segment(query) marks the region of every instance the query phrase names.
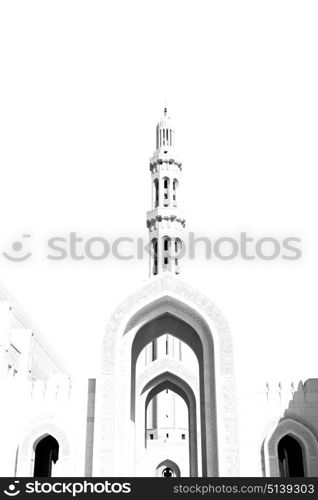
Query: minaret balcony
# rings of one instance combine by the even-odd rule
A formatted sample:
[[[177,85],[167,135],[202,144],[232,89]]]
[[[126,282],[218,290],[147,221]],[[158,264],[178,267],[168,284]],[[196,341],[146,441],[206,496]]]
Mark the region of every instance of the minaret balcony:
[[[147,226],[153,221],[166,219],[168,220],[180,222],[183,225],[185,225],[185,216],[183,211],[176,208],[177,207],[170,206],[172,207],[158,207],[152,210],[147,212]]]
[[[150,170],[153,171],[157,170],[160,165],[173,165],[181,170],[182,170],[182,164],[179,160],[177,155],[175,154],[173,149],[166,148],[168,149],[164,149],[156,151],[150,160]]]

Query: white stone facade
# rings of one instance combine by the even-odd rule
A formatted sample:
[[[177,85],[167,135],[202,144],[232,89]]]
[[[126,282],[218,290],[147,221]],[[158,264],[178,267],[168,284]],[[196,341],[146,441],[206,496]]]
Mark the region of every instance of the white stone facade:
[[[157,241],[155,254],[150,259],[149,280],[119,305],[110,318],[104,337],[101,373],[96,379],[74,380],[68,373],[52,348],[6,289],[0,289],[0,476],[28,476],[39,475],[62,476],[209,476],[291,476],[295,475],[318,476],[318,379],[311,379],[304,383],[280,384],[251,388],[235,377],[232,341],[227,323],[219,309],[206,297],[179,279],[180,265],[177,253],[186,221],[178,206],[181,177],[181,164],[174,152],[174,128],[166,112],[156,128],[156,150],[150,162],[153,206],[146,216],[150,242]],[[43,444],[49,437],[52,449],[46,449]],[[290,466],[290,457],[297,465],[296,469]],[[39,459],[49,464],[39,468]],[[165,238],[169,238],[169,246],[165,246]]]

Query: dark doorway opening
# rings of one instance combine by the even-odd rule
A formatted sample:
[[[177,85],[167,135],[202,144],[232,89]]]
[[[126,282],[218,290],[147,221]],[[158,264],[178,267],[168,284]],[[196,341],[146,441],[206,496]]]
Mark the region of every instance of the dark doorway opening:
[[[298,441],[291,436],[290,435],[286,435],[279,441],[278,446],[278,455],[279,463],[280,477],[288,478],[293,477],[304,477],[304,468],[302,448]]]
[[[48,435],[39,441],[35,449],[35,458],[34,473],[34,477],[51,477],[52,471],[52,464],[57,462],[59,453],[59,445],[56,439],[50,435]]]
[[[171,468],[167,467],[164,469],[163,469],[162,473],[162,477],[174,477],[175,475],[172,470]]]

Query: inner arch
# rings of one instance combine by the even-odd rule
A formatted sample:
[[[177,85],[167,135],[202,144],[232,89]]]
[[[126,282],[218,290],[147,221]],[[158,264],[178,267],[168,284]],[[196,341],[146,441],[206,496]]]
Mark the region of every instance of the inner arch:
[[[215,381],[214,351],[212,334],[209,328],[202,319],[200,326],[200,335],[193,326],[178,316],[169,312],[163,312],[142,325],[134,336],[131,351],[131,420],[135,423],[136,399],[136,365],[138,357],[142,350],[151,342],[166,333],[175,337],[189,346],[195,354],[199,365],[199,376],[201,419],[201,426],[202,470],[203,476],[208,475],[217,475],[218,468],[217,459],[217,437]],[[184,312],[187,307],[184,303],[183,308],[183,312],[186,317],[192,310]],[[211,463],[213,468],[213,474],[211,471]],[[209,462],[209,473],[207,466]],[[128,331],[126,327],[125,334]]]
[[[196,399],[193,391],[187,383],[172,373],[166,372],[156,377],[145,386],[142,392],[142,394],[149,390],[145,403],[145,419],[147,412],[147,408],[150,402],[157,394],[166,389],[168,389],[179,395],[185,402],[188,408],[189,432],[189,450],[190,472],[190,476],[195,477],[198,475],[198,462],[197,451],[198,447],[197,442],[197,420]]]
[[[135,336],[132,347],[131,372],[131,420],[135,421],[135,402],[136,380],[136,366],[138,357],[142,350],[152,341],[164,334],[167,333],[177,338],[187,344],[194,351],[199,363],[200,380],[203,380],[203,348],[201,340],[193,327],[181,319],[169,313],[165,313],[151,320],[141,327]]]

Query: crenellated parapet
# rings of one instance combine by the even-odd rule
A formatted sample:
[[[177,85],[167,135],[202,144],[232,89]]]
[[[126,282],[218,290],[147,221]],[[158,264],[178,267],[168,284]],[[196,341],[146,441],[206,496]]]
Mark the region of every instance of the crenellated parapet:
[[[8,380],[3,384],[2,389],[11,394],[11,397],[17,397],[22,395],[24,402],[39,404],[49,403],[54,404],[64,404],[71,400],[74,392],[72,381],[67,375],[63,376],[53,376],[45,382],[39,379],[35,381],[25,379],[21,377],[17,376]]]
[[[287,407],[292,408],[302,403],[311,404],[318,407],[318,379],[309,379],[304,382],[298,380],[267,382],[266,383],[262,391],[265,396],[268,403],[275,403],[280,402]]]

